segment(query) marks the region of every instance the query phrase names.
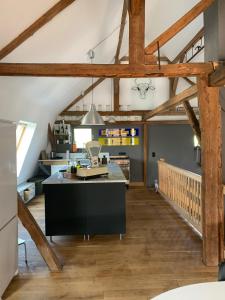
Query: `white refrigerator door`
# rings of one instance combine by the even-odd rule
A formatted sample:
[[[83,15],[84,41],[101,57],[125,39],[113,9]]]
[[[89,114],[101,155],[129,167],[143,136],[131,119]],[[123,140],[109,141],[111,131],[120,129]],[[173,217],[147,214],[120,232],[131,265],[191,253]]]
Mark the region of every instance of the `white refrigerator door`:
[[[18,267],[17,240],[17,223],[18,225],[17,217],[13,217],[15,218],[9,222],[1,231],[0,229],[0,299],[6,288],[7,287],[17,271]]]
[[[16,124],[14,123],[0,120],[0,231],[17,213],[17,202],[16,197],[17,187],[16,160]]]

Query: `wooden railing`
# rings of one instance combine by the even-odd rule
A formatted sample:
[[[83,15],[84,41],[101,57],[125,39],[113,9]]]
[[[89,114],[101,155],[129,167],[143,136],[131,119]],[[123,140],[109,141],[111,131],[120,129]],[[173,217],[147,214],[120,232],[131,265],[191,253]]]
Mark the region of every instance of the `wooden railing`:
[[[201,176],[174,166],[167,163],[163,160],[158,161],[159,181],[159,191],[162,195],[174,208],[180,215],[184,218],[200,233],[202,233],[201,218]]]

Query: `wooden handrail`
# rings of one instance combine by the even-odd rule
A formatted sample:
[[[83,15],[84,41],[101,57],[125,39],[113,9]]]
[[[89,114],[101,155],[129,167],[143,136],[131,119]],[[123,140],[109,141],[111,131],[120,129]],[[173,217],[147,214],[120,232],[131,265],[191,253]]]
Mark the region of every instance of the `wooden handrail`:
[[[159,179],[159,191],[162,195],[178,213],[194,227],[200,234],[202,233],[201,214],[201,175],[196,174],[191,172],[174,166],[169,164],[162,160],[158,161]]]

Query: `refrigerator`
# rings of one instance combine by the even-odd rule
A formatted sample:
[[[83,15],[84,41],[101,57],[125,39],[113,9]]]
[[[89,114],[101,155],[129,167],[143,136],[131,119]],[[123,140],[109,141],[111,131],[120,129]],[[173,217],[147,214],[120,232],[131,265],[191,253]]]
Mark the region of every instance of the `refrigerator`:
[[[17,185],[16,162],[16,124],[8,121],[0,120],[0,300],[2,295],[12,279],[17,272],[18,268],[18,256],[17,245],[18,237],[17,204]]]

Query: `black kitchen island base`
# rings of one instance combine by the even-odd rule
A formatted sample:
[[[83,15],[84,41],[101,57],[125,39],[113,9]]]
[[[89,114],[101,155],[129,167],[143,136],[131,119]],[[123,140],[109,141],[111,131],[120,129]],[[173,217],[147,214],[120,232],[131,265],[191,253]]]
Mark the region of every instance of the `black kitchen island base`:
[[[125,197],[126,186],[124,182],[117,182],[103,183],[101,182],[93,183],[85,182],[73,184],[72,183],[50,184],[44,184],[45,202],[45,228],[47,236],[66,235],[81,235],[79,234],[90,236],[100,234],[102,235],[107,234],[125,234],[126,230]]]

